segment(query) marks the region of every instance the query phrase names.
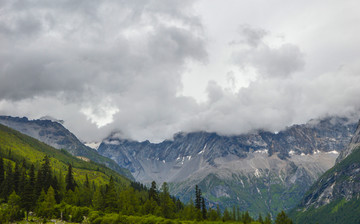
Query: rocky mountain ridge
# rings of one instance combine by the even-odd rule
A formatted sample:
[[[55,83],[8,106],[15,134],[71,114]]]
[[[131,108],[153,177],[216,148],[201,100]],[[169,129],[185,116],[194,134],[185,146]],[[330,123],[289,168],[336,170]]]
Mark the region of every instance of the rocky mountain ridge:
[[[311,185],[320,175],[333,166],[337,157],[349,142],[356,128],[356,124],[345,118],[332,117],[320,120],[313,120],[303,125],[294,125],[278,133],[273,133],[262,131],[236,136],[221,136],[215,133],[200,132],[175,134],[174,139],[155,144],[148,141],[140,142],[122,139],[115,133],[103,140],[98,149],[99,153],[114,160],[121,166],[130,170],[137,181],[149,183],[153,180],[159,183],[166,181],[170,183],[172,193],[177,195],[185,201],[189,199],[196,184],[200,186],[210,205],[220,204],[223,208],[238,204],[242,210],[249,210],[254,213],[268,211],[274,213],[281,209],[290,209],[296,205]]]
[[[148,141],[140,142],[123,139],[115,133],[103,140],[97,151],[85,146],[72,134],[59,123],[48,120],[29,120],[25,118],[16,118],[0,116],[0,122],[17,130],[58,148],[65,148],[73,154],[94,160],[103,158],[98,153],[107,157],[102,163],[118,168],[123,167],[129,169],[136,180],[145,183],[150,183],[153,179],[160,184],[165,181],[169,183],[172,192],[185,201],[189,200],[196,184],[200,186],[209,206],[219,204],[221,208],[230,207],[237,205],[243,210],[248,210],[253,214],[268,212],[274,214],[283,209],[291,209],[298,203],[305,193],[321,174],[333,166],[337,157],[349,142],[356,128],[356,124],[345,118],[328,118],[320,120],[313,120],[303,125],[294,125],[278,133],[260,131],[248,134],[233,136],[222,136],[215,133],[200,132],[175,134],[174,139],[155,144]],[[107,158],[115,160],[117,164],[113,161]]]
[[[356,157],[360,155],[360,121],[358,127],[358,128],[349,145],[346,149],[350,151],[342,154],[347,156],[338,160],[339,164],[322,176],[312,188],[310,193],[305,197],[301,204],[306,207],[314,206],[316,208],[328,204],[332,201],[337,198],[344,198],[349,201],[351,198],[360,196],[360,162],[359,158]]]

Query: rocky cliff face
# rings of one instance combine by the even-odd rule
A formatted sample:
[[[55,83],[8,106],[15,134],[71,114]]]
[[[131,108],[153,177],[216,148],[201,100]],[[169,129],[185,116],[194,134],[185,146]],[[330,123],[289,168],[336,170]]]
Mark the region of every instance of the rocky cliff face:
[[[210,205],[219,204],[223,207],[239,205],[242,210],[249,210],[254,213],[269,211],[275,213],[282,209],[286,209],[294,207],[314,181],[327,170],[333,166],[339,153],[349,143],[357,125],[344,118],[329,118],[322,120],[314,120],[304,125],[296,125],[276,134],[262,131],[254,133],[235,136],[221,136],[214,133],[199,132],[193,133],[182,133],[175,135],[173,140],[168,140],[158,144],[153,144],[147,141],[139,142],[121,139],[114,133],[103,141],[99,147],[99,153],[116,161],[120,166],[125,167],[131,171],[137,181],[148,183],[154,180],[160,183],[165,181],[170,183],[172,193],[177,195],[184,200],[188,200],[193,193],[194,187],[197,183],[201,188]]]
[[[323,175],[319,179],[310,190],[310,192],[306,195],[302,201],[300,206],[307,208],[312,206],[316,208],[328,204],[333,201],[340,198],[344,198],[347,200],[360,196],[360,127],[360,121],[358,127],[358,128],[349,145],[346,149],[347,151],[350,147],[352,149],[350,153],[344,158],[341,159],[337,165]]]
[[[82,144],[77,137],[68,130],[59,122],[48,120],[28,120],[25,116],[24,118],[5,116],[0,116],[0,123],[11,128],[16,130],[22,133],[37,139],[55,148],[60,149],[65,149],[73,155],[80,156],[105,165],[122,174],[129,178],[133,178],[131,174],[125,169],[121,167],[113,161],[107,158],[102,156],[95,150]]]
[[[338,163],[340,162],[353,152],[354,149],[360,146],[360,121],[357,127],[356,132],[352,138],[350,143],[340,154],[336,161]]]
[[[360,223],[360,143],[360,121],[357,130],[345,152],[341,154],[343,157],[339,159],[336,165],[319,178],[305,195],[300,204],[291,212],[296,224],[297,223]]]

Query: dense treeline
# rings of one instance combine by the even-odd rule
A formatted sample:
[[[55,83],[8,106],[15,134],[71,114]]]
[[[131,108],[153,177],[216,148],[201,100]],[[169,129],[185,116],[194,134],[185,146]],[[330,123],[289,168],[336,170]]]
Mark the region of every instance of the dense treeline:
[[[157,223],[171,220],[222,221],[249,223],[256,221],[246,212],[242,213],[235,207],[231,210],[226,209],[223,213],[218,209],[207,208],[205,200],[201,195],[201,191],[196,185],[195,192],[195,202],[191,201],[185,206],[179,199],[171,196],[166,182],[158,189],[157,184],[153,181],[149,190],[140,183],[133,183],[127,187],[117,185],[112,176],[107,184],[101,185],[89,181],[87,174],[84,182],[75,182],[72,165],[70,163],[66,173],[56,173],[52,168],[50,158],[46,155],[38,168],[24,160],[20,162],[0,158],[0,199],[2,203],[0,207],[0,223],[28,218],[29,212],[33,212],[36,216],[46,219],[57,218],[65,221],[82,222],[87,217],[87,221],[94,223],[121,223],[146,221],[144,222]],[[272,223],[269,213],[264,219],[260,214],[256,222],[265,224]],[[279,222],[275,223],[292,223],[290,222]]]

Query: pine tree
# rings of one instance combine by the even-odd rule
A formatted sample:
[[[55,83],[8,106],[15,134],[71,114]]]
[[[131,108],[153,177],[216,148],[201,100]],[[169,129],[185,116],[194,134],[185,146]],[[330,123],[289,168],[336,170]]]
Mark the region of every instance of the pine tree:
[[[92,203],[95,210],[102,210],[103,208],[104,202],[104,198],[101,191],[100,187],[98,187],[95,192],[93,198]]]
[[[210,208],[208,212],[208,219],[211,221],[215,221],[219,220],[219,217],[216,211],[216,210]]]
[[[243,223],[245,224],[249,224],[253,221],[248,212],[247,210],[243,215],[242,218]]]
[[[27,164],[25,158],[22,160],[22,163],[21,168],[24,170],[28,169],[27,168]]]
[[[45,191],[46,190],[42,189],[39,196],[38,196],[36,204],[36,209],[38,214],[40,215],[42,211],[42,203],[44,202],[46,195]]]
[[[22,195],[24,191],[24,189],[26,185],[26,179],[27,177],[26,170],[25,168],[21,168],[21,176],[19,182],[19,188],[18,186],[19,195]]]
[[[35,168],[33,164],[32,164],[30,168],[29,175],[29,179],[31,186],[32,184],[34,188],[35,184]]]
[[[40,195],[42,190],[47,191],[50,186],[52,182],[52,175],[50,161],[48,156],[46,155],[43,160],[43,162],[40,169],[38,170],[37,177],[36,185],[35,189],[37,197]]]
[[[55,197],[55,192],[51,185],[47,191],[47,193],[41,207],[43,211],[44,216],[48,218],[52,218],[54,215],[56,202]]]
[[[92,203],[92,199],[93,193],[90,187],[90,184],[87,173],[86,175],[86,179],[83,186],[81,187],[80,194],[80,206],[90,206]]]
[[[199,211],[201,208],[201,191],[198,186],[197,184],[195,187],[195,209],[196,207]]]
[[[272,223],[271,218],[271,216],[269,212],[265,218],[264,222],[262,223],[267,224],[271,224]]]
[[[204,198],[202,196],[201,199],[201,206],[203,219],[207,219],[207,211]]]
[[[157,190],[156,182],[154,181],[152,181],[150,190],[149,191],[149,199],[153,199],[154,201],[158,203],[159,202],[159,198]]]
[[[115,212],[117,209],[117,198],[118,198],[115,187],[114,181],[112,176],[111,175],[110,179],[105,196],[105,207],[106,211],[111,212]]]
[[[3,181],[4,183],[5,175],[4,177],[5,172],[4,167],[4,162],[2,157],[0,157],[0,186],[1,188]]]
[[[237,218],[236,216],[236,221],[240,221],[241,218],[240,209],[238,205],[236,209],[237,209],[237,216],[236,214]]]
[[[67,204],[76,205],[77,202],[75,193],[71,190],[69,190],[65,192],[64,199],[63,199]]]
[[[230,221],[231,220],[231,216],[230,213],[227,208],[224,210],[223,219],[223,221]]]
[[[35,189],[35,195],[37,200],[40,195],[41,195],[41,191],[43,190],[43,178],[42,171],[40,168],[37,172],[36,178]]]
[[[86,179],[84,184],[85,188],[90,188],[90,184],[87,173],[86,175]]]
[[[185,207],[183,211],[182,218],[186,220],[194,220],[196,217],[196,208],[194,207],[194,203],[192,199],[192,197],[189,202]]]
[[[217,214],[220,219],[222,216],[221,211],[219,205],[220,204],[217,204],[216,209]]]
[[[66,191],[71,190],[74,192],[75,190],[76,185],[73,175],[72,171],[72,167],[69,163],[68,170],[65,180],[66,184]]]
[[[60,200],[60,201],[64,199],[66,192],[66,186],[64,177],[62,173],[62,172],[61,168],[57,176],[58,184],[58,196]],[[58,200],[57,197],[56,200]]]
[[[22,206],[26,211],[26,218],[28,222],[28,215],[30,210],[34,208],[35,194],[35,190],[34,186],[35,182],[35,176],[34,165],[31,165],[29,173],[29,178],[26,182],[22,196],[21,201]]]
[[[9,196],[13,191],[13,185],[14,187],[13,179],[13,175],[12,166],[10,162],[8,162],[6,168],[6,176],[4,181],[1,187],[1,198],[7,200]]]
[[[20,203],[21,199],[20,196],[17,195],[15,191],[13,191],[11,195],[9,197],[8,204],[10,208],[8,216],[9,216],[10,221],[21,220],[23,217],[23,213],[20,209]]]
[[[264,223],[261,213],[260,215],[260,212],[257,220],[257,222],[260,222],[261,224],[265,224]]]
[[[236,209],[235,205],[233,205],[232,210],[232,220],[235,221],[236,221]]]
[[[146,201],[143,206],[144,214],[155,214],[156,210],[158,209],[158,205],[157,202],[156,202],[151,198],[147,200]]]
[[[18,163],[15,163],[15,169],[13,175],[13,183],[14,189],[17,194],[19,193],[19,189],[20,175],[20,171]]]
[[[41,183],[42,189],[44,189],[46,191],[48,190],[51,184],[52,179],[52,175],[50,161],[49,157],[46,155],[43,160],[43,163],[41,169],[41,173],[42,175],[40,181],[42,181],[42,185]]]
[[[73,193],[74,205],[79,206],[80,206],[81,200],[81,196],[79,187],[75,187],[75,191]]]
[[[54,190],[55,194],[55,198],[58,204],[59,202],[60,204],[60,202],[62,198],[61,199],[60,187],[59,182],[56,176],[57,175],[53,175],[51,183],[51,185]]]
[[[176,210],[177,212],[181,211],[184,207],[183,203],[179,200],[181,199],[176,199],[175,206],[176,204]]]
[[[277,216],[275,222],[275,224],[291,224],[293,223],[291,219],[287,217],[286,213],[283,211],[281,211]]]
[[[172,218],[174,210],[175,210],[175,205],[173,201],[170,197],[167,183],[165,181],[162,186],[162,191],[160,195],[160,204],[163,217],[168,218]]]

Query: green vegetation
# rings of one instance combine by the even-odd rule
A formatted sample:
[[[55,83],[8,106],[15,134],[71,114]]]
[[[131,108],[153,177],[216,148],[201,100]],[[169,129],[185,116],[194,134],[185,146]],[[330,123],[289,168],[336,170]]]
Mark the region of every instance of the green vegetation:
[[[360,223],[360,199],[353,199],[348,201],[341,199],[343,200],[337,200],[330,203],[324,206],[317,208],[310,208],[305,211],[292,212],[291,216],[295,223],[304,223],[313,224],[317,223],[321,224],[332,223]]]
[[[231,208],[234,204],[239,206],[240,209],[244,211],[248,210],[251,216],[258,216],[259,213],[270,212],[271,216],[274,217],[284,209],[293,208],[301,200],[309,185],[306,183],[299,183],[290,188],[286,187],[279,177],[275,175],[269,176],[267,180],[263,178],[250,178],[244,175],[233,175],[232,178],[226,179],[222,179],[214,174],[210,174],[198,184],[200,188],[206,190],[201,192],[204,197],[207,198],[213,202],[222,205],[219,209]],[[180,199],[184,201],[189,201],[193,194],[193,187],[183,188],[184,190],[178,191],[184,186],[194,186],[191,182],[186,181],[181,183],[171,183],[170,186],[171,192],[176,192],[177,195],[181,195]],[[227,193],[220,197],[215,197],[211,191],[211,189],[219,189],[219,186],[223,187],[223,191]]]
[[[28,164],[34,164],[35,168],[39,168],[42,158],[48,156],[50,160],[53,170],[56,174],[65,173],[68,167],[68,163],[72,165],[74,178],[81,182],[85,181],[86,175],[88,176],[90,182],[93,181],[98,184],[106,184],[112,175],[118,184],[130,186],[130,180],[103,165],[91,161],[89,162],[84,161],[73,156],[65,150],[58,150],[35,139],[2,125],[0,125],[0,157],[11,160],[13,166],[15,161],[22,163],[23,161]]]
[[[250,216],[248,212],[240,212],[238,208],[226,209],[222,214],[218,207],[215,209],[206,207],[200,188],[196,185],[195,204],[191,200],[186,206],[178,199],[170,195],[167,183],[163,183],[159,191],[154,181],[149,190],[141,184],[132,182],[113,171],[96,163],[88,162],[75,158],[65,151],[57,150],[36,140],[0,125],[0,223],[21,222],[25,219],[32,221],[46,223],[47,220],[55,219],[75,223],[203,223],[219,223],[226,222],[230,223],[263,224],[271,224],[270,213],[264,220],[260,214],[257,220]],[[279,219],[276,224],[286,223]]]

